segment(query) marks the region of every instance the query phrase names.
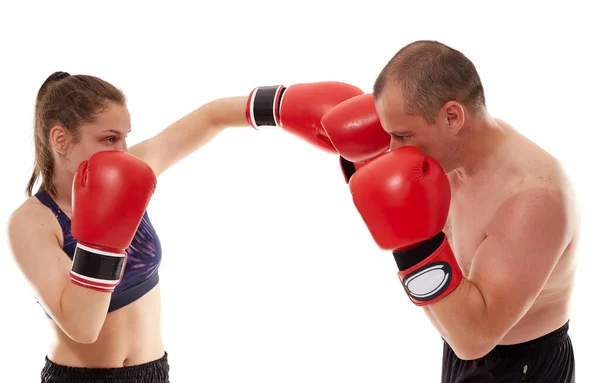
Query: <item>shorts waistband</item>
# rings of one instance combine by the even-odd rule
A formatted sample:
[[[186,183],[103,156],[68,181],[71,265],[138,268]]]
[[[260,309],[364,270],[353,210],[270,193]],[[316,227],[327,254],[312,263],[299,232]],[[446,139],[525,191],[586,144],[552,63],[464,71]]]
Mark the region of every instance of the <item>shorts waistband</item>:
[[[169,369],[168,354],[166,350],[161,358],[145,363],[137,365],[114,368],[96,368],[74,367],[56,364],[46,356],[45,359],[45,364],[41,374],[43,383],[46,380],[54,382],[52,379],[63,378],[68,382],[83,381],[105,381],[103,379],[120,380],[124,380],[134,382],[158,382],[169,381],[164,379],[168,379]]]
[[[529,341],[511,345],[498,345],[491,350],[485,357],[502,357],[526,353],[537,348],[560,344],[568,339],[569,319],[564,325],[553,331],[547,334]]]

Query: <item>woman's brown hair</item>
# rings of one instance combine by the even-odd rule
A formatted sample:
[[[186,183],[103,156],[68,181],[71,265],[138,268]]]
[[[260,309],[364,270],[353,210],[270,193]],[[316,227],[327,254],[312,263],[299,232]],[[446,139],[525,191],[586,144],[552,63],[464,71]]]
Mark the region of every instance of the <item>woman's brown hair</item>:
[[[123,105],[127,102],[123,93],[113,85],[97,77],[86,75],[71,75],[65,72],[58,71],[50,75],[44,82],[38,92],[35,105],[34,126],[35,159],[33,172],[26,188],[26,196],[31,197],[33,193],[33,187],[41,177],[41,189],[45,190],[52,195],[56,195],[56,190],[53,184],[54,161],[50,136],[51,129],[57,125],[63,127],[69,134],[75,144],[79,138],[79,128],[86,123],[92,123],[100,112],[111,102]]]

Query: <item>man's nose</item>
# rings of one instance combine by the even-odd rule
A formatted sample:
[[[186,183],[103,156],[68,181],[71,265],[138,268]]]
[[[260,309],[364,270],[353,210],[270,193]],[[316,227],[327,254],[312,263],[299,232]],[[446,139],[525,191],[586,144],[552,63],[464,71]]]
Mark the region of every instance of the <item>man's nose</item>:
[[[402,147],[406,145],[401,141],[396,139],[392,139],[390,143],[390,150],[394,150]]]

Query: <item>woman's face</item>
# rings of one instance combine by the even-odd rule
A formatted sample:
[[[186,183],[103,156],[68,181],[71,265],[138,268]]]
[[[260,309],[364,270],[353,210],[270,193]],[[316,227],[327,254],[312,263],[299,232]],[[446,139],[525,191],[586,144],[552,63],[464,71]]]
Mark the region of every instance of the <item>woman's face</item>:
[[[127,106],[111,103],[97,115],[94,122],[85,124],[80,127],[79,138],[76,142],[69,138],[64,129],[59,128],[59,131],[51,133],[51,137],[54,147],[59,149],[62,164],[70,175],[75,173],[80,163],[90,158],[94,153],[105,150],[117,150],[127,152],[126,137],[131,130],[130,115]]]

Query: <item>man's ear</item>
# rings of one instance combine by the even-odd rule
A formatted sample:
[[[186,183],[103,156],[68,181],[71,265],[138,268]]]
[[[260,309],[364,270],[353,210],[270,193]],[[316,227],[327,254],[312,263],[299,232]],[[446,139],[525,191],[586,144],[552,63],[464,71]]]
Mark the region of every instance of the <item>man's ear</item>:
[[[61,155],[66,155],[67,151],[70,141],[68,132],[61,126],[58,125],[53,127],[50,131],[50,143],[52,147],[55,151]]]
[[[464,125],[465,119],[465,111],[463,107],[460,103],[453,101],[448,101],[442,108],[440,112],[440,118],[442,119],[443,123],[448,129],[451,134],[455,135],[461,130]]]

